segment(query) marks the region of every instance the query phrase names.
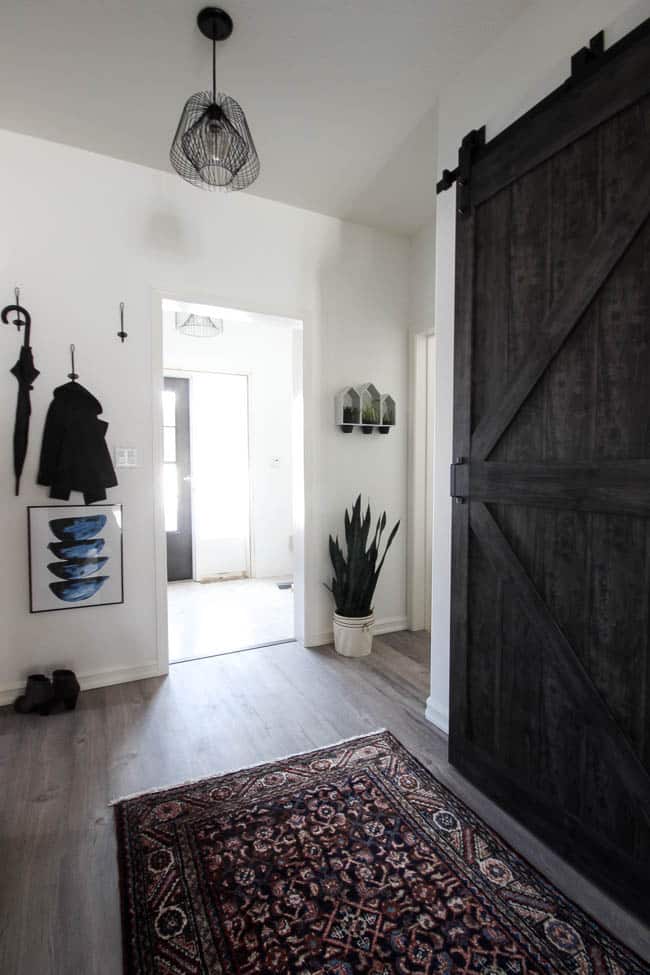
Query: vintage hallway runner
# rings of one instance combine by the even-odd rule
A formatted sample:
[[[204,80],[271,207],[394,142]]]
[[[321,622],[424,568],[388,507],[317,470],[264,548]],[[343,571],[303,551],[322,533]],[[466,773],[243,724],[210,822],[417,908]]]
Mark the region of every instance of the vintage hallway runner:
[[[122,892],[124,964],[127,975],[393,975],[538,975],[647,975],[649,968],[561,895],[424,768],[386,731],[314,752],[119,802],[115,807]]]

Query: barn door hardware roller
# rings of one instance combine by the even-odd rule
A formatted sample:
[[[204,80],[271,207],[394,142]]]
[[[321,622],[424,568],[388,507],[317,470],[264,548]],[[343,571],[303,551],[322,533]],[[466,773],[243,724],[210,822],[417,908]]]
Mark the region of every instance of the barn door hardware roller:
[[[485,126],[471,131],[463,138],[459,153],[459,165],[453,170],[444,169],[442,176],[436,187],[437,195],[451,187],[454,182],[458,182],[458,190],[457,201],[459,214],[463,215],[469,212],[471,204],[471,193],[470,184],[472,167],[476,151],[485,145]]]
[[[459,187],[458,200],[458,212],[462,215],[468,213],[471,207],[470,178],[475,151],[485,145],[485,126],[477,130],[473,130],[463,139],[459,152],[459,165],[453,170],[443,169],[442,176],[436,186],[436,193],[439,194],[451,188],[454,182],[458,182]],[[607,61],[604,42],[604,31],[599,31],[590,41],[588,47],[584,46],[571,57],[571,75],[562,85],[548,96],[545,102],[559,94],[569,87],[581,81]],[[519,119],[509,130],[529,117],[529,111]]]
[[[604,43],[604,33],[602,30],[589,41],[589,47],[583,47],[571,57],[571,77],[567,83],[569,84],[583,77],[599,66],[600,60],[605,52]]]
[[[465,503],[469,494],[469,468],[466,459],[462,457],[457,457],[454,463],[451,464],[450,471],[450,495],[456,503],[460,504]]]

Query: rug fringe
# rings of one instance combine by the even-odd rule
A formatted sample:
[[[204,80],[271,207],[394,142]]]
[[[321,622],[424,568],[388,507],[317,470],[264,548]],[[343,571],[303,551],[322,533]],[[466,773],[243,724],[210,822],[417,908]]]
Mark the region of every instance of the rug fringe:
[[[212,775],[204,775],[167,785],[146,789],[110,800],[107,804],[109,808],[124,802],[144,796],[156,794],[191,785],[214,778],[218,778],[239,772],[252,770],[267,765],[285,761],[291,758],[304,756],[319,751],[331,748],[354,741],[358,741],[387,732],[388,728],[383,727],[374,731],[341,739],[337,741],[312,748],[278,757],[272,758],[250,765],[245,765],[238,768],[222,770]]]

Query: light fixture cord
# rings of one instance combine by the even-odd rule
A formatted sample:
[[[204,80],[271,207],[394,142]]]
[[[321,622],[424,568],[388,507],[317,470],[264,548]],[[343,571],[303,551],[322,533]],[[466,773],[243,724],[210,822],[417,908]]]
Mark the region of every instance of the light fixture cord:
[[[213,103],[216,103],[216,41],[213,36],[213,66],[213,83],[212,87]]]

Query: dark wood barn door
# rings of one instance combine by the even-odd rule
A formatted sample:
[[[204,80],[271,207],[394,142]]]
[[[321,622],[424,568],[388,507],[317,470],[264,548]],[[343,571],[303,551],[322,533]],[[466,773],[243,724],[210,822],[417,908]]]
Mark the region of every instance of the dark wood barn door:
[[[451,761],[466,775],[607,891],[650,921],[650,174],[650,32],[647,24],[603,55],[598,38],[574,59],[574,79],[486,146],[479,131],[466,138],[461,149],[458,187],[453,494]]]

